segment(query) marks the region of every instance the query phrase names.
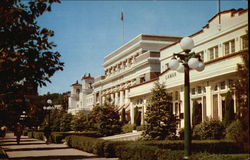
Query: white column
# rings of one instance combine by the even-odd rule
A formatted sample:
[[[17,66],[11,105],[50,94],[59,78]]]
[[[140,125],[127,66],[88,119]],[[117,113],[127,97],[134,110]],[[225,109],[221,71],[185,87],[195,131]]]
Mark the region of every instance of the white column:
[[[204,96],[202,96],[202,97],[202,121],[203,123],[206,119],[206,100],[205,102],[206,98],[204,100]]]
[[[125,104],[127,105],[129,102],[128,93],[129,95],[128,89],[126,89],[125,92]]]
[[[206,115],[208,118],[212,118],[212,110],[213,102],[211,86],[207,86],[205,87],[206,89]]]
[[[114,103],[114,94],[112,92],[111,97],[111,103],[115,104]]]
[[[105,96],[103,94],[102,99],[101,105],[102,104],[106,103],[105,102]]]
[[[222,105],[221,100],[222,102],[221,97],[221,96],[218,92],[218,116],[219,120],[223,121],[222,120]]]
[[[118,102],[118,92],[115,92],[115,106],[119,105]]]
[[[120,92],[120,106],[123,106],[124,104],[124,91],[122,89]]]
[[[237,98],[234,90],[233,94],[234,106],[234,113],[237,113]]]
[[[145,123],[145,117],[146,109],[146,105],[147,103],[145,98],[143,101],[142,113],[141,116],[141,125],[144,125]]]
[[[131,120],[131,124],[134,124],[134,105],[132,101],[131,100],[130,107],[130,114]]]

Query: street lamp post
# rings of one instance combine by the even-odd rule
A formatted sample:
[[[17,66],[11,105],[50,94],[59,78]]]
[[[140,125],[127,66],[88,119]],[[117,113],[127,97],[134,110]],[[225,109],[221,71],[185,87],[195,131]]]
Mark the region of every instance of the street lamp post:
[[[20,116],[20,120],[22,120],[22,121],[26,119],[27,117],[26,111],[23,111],[21,115]]]
[[[52,101],[53,100],[49,99],[47,101],[47,106],[45,106],[42,108],[46,111],[48,111],[48,123],[50,129],[50,113],[53,108]]]
[[[189,70],[191,69],[195,69],[198,71],[203,71],[205,67],[205,66],[200,57],[201,56],[194,53],[195,52],[190,52],[194,46],[194,43],[192,39],[188,37],[184,37],[180,42],[180,45],[185,54],[173,54],[173,57],[169,63],[168,66],[171,70],[175,70],[179,72],[184,72],[184,159],[188,159],[191,154],[191,133],[190,112],[190,87]]]

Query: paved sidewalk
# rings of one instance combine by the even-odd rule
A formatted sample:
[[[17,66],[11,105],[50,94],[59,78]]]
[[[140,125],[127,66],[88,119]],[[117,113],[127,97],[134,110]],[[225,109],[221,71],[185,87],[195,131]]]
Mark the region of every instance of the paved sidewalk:
[[[17,160],[117,160],[117,158],[101,158],[93,154],[71,148],[64,144],[50,144],[48,145],[43,141],[35,139],[29,138],[27,136],[23,136],[21,137],[21,141],[19,145],[17,145],[16,140],[13,133],[7,133],[5,137],[6,138],[0,139],[0,145],[5,151],[10,159]]]

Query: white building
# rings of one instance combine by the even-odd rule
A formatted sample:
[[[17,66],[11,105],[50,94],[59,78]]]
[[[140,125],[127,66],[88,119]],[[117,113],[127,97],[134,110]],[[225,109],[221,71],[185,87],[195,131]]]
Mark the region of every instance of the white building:
[[[81,80],[82,80],[82,83],[80,85],[77,80],[77,82],[71,85],[71,91],[70,96],[68,100],[69,105],[68,110],[68,112],[74,114],[79,111],[82,111],[87,112],[91,111],[94,105],[94,101],[93,90],[92,85],[94,81],[94,79],[90,74],[87,76],[84,75]]]
[[[200,54],[205,64],[205,69],[201,72],[194,70],[190,70],[190,99],[191,113],[192,115],[193,101],[197,101],[202,107],[202,121],[213,118],[214,119],[222,120],[225,107],[225,96],[232,86],[234,80],[237,79],[237,64],[242,63],[241,54],[248,54],[248,42],[247,38],[248,30],[248,10],[239,9],[241,10],[228,10],[216,15],[208,21],[208,24],[201,30],[189,36],[194,40],[195,47],[191,50]],[[182,53],[179,43],[177,43],[163,49],[161,50],[161,61],[162,73],[159,79],[160,83],[165,82],[168,91],[172,92],[174,106],[173,110],[176,115],[179,115],[184,112],[184,94],[183,90],[184,78],[184,73],[169,70],[166,65],[170,60],[173,54],[174,53]],[[236,112],[236,95],[233,96],[234,102],[234,108]],[[182,121],[180,128],[184,126],[184,121]],[[221,19],[219,24],[219,15]]]
[[[182,53],[179,43],[181,37],[174,37],[154,35],[147,35],[141,34],[121,47],[108,55],[104,59],[104,65],[105,75],[94,79],[92,92],[81,95],[83,88],[80,84],[73,84],[70,98],[69,99],[69,108],[76,111],[85,106],[89,106],[99,104],[103,104],[107,99],[111,99],[113,103],[120,112],[122,108],[126,108],[128,118],[133,124],[134,107],[138,106],[141,113],[141,122],[144,123],[144,114],[146,110],[146,105],[147,97],[151,95],[151,90],[155,82],[165,83],[168,92],[172,93],[173,101],[173,111],[180,119],[179,127],[183,128],[184,96],[183,90],[184,78],[184,74],[174,71],[168,70],[167,65],[174,53]],[[248,31],[248,9],[241,9],[237,10],[227,10],[213,16],[201,30],[189,36],[194,40],[195,45],[192,51],[200,54],[206,66],[204,71],[198,72],[194,70],[190,70],[191,100],[191,113],[192,109],[193,101],[197,101],[202,107],[202,121],[211,118],[222,120],[225,96],[234,80],[238,78],[236,75],[238,63],[242,63],[241,54],[248,54],[248,41],[247,37]],[[77,100],[77,97],[82,97],[89,98],[89,102]],[[82,102],[87,104],[80,104]],[[236,108],[236,102],[234,107]]]
[[[95,79],[95,81],[93,85],[94,89],[95,102],[98,103],[103,104],[107,99],[111,99],[111,101],[116,107],[119,112],[123,107],[126,111],[127,115],[127,120],[134,120],[129,117],[133,117],[133,112],[134,111],[130,112],[134,105],[130,102],[132,101],[130,91],[131,87],[143,84],[153,80],[159,76],[160,72],[160,49],[167,46],[172,44],[177,41],[181,39],[181,37],[166,36],[154,35],[147,35],[141,34],[108,55],[104,59],[104,64],[105,76],[100,77]]]

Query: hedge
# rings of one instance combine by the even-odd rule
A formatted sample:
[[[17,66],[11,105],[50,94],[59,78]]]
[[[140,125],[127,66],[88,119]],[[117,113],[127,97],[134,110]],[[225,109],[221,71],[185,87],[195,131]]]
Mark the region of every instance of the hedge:
[[[87,131],[85,132],[52,132],[51,135],[51,139],[53,143],[62,143],[62,140],[65,139],[66,136],[73,135],[78,135],[90,137],[95,137],[97,138],[102,136],[97,132],[95,131]],[[34,138],[42,140],[45,138],[43,138],[44,136],[43,132],[39,131],[29,131],[27,134],[29,138]]]
[[[122,160],[128,159],[135,160],[139,159],[156,160],[175,160],[182,159],[184,154],[183,151],[183,141],[143,141],[145,142],[139,141],[110,141],[99,139],[81,136],[67,136],[66,140],[69,146],[75,148],[96,154],[103,157],[117,157]],[[233,149],[238,149],[231,146],[234,142],[212,141],[195,141],[192,146],[197,152],[193,152],[192,159],[195,160],[199,160],[199,156],[203,157],[204,160],[211,160],[218,155],[219,158],[215,160],[225,159],[232,160],[237,160],[237,157],[229,155],[217,154],[203,153],[198,152],[204,151],[208,151],[216,153],[221,153],[240,152],[238,151],[233,151]]]
[[[243,148],[236,143],[232,141],[218,140],[193,140],[192,143],[192,152],[204,152],[220,154],[229,154],[244,153]],[[140,141],[136,143],[141,143],[147,145],[153,146],[157,146],[159,148],[163,149],[180,150],[184,150],[184,145],[183,141],[179,140],[169,141],[165,140],[167,141]]]
[[[66,138],[65,137],[72,135],[76,135],[89,137],[93,137],[97,138],[102,136],[101,135],[99,132],[95,131],[86,131],[82,132],[52,132],[51,136],[52,142],[57,143],[62,143],[62,140]]]

